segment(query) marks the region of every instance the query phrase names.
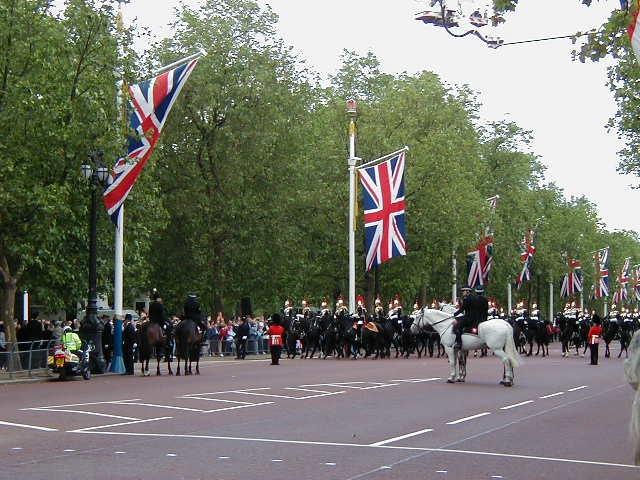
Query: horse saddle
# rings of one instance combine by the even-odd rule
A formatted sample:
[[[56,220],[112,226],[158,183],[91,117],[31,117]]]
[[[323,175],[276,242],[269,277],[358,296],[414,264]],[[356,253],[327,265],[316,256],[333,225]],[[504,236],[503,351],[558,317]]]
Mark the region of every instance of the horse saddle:
[[[463,334],[478,336],[478,331],[477,326],[468,326],[463,329]]]
[[[377,325],[373,322],[368,322],[363,326],[368,330],[377,333],[379,332]]]

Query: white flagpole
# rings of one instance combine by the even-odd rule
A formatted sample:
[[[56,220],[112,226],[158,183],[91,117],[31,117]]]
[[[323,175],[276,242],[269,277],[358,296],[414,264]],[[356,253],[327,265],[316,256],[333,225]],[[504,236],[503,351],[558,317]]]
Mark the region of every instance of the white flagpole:
[[[553,281],[549,281],[549,318],[548,316],[549,322],[553,323],[553,319],[554,317],[553,312],[554,296],[553,285]]]
[[[455,247],[452,252],[452,305],[457,305],[457,261]]]
[[[356,129],[355,121],[357,114],[357,104],[355,100],[349,100],[347,103],[347,113],[350,117],[349,126],[349,157],[348,161],[349,171],[349,312],[355,312],[355,206],[356,184],[356,166],[358,159],[355,151]]]
[[[507,285],[507,293],[508,311],[508,315],[511,315],[512,307],[512,288],[510,280]]]

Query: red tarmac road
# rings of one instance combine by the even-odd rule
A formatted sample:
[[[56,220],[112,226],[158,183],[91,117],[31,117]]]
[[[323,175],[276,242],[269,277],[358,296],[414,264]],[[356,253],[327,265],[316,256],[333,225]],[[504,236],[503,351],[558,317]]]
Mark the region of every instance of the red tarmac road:
[[[415,478],[440,479],[640,479],[640,469],[632,465],[631,448],[627,432],[633,394],[623,377],[621,359],[601,359],[601,366],[590,367],[586,358],[561,358],[556,350],[550,358],[529,358],[516,372],[516,385],[510,389],[497,385],[503,371],[496,357],[469,360],[467,384],[445,384],[448,368],[444,359],[338,360],[284,360],[278,368],[265,361],[207,362],[198,377],[94,377],[89,383],[81,380],[0,386],[0,478],[41,479],[75,478],[96,479],[311,479],[392,479]]]

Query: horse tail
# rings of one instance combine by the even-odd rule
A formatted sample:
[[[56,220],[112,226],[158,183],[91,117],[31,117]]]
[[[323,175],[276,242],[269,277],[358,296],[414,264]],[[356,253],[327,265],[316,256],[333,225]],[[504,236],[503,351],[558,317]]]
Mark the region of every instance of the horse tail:
[[[516,348],[513,336],[513,331],[511,328],[507,336],[504,348],[505,353],[510,361],[513,368],[520,366],[522,362],[519,354]]]

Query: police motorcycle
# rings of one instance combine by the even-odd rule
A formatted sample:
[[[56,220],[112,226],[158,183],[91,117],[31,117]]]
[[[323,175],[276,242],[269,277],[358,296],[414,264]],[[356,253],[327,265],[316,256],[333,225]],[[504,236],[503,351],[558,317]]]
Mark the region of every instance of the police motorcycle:
[[[95,348],[93,342],[83,342],[81,350],[77,351],[77,354],[70,351],[62,344],[54,346],[51,353],[48,357],[48,364],[50,372],[55,375],[58,375],[61,381],[73,376],[80,375],[85,380],[90,380],[91,376],[90,365],[90,353]]]

